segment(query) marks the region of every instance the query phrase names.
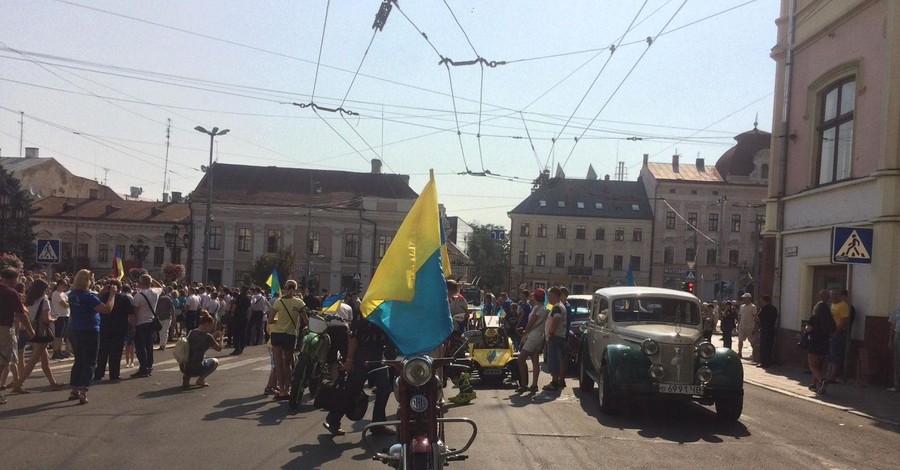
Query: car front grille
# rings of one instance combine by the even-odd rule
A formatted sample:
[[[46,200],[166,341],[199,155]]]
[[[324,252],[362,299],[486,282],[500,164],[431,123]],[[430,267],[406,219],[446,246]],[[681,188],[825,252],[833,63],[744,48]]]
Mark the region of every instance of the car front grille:
[[[665,374],[661,381],[667,383],[689,384],[693,382],[693,359],[694,348],[689,345],[670,345],[660,344],[660,360],[659,364],[663,366],[665,370]]]

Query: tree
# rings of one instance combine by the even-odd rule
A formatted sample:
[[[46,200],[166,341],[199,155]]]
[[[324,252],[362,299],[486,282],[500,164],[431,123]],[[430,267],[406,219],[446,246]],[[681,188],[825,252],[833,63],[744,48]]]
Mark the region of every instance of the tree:
[[[260,286],[265,286],[267,280],[272,273],[273,269],[277,270],[279,280],[282,284],[292,275],[295,262],[296,254],[292,246],[289,245],[282,248],[277,252],[272,254],[263,254],[256,259],[250,271],[244,275],[243,283],[247,285],[254,284]]]
[[[467,237],[467,254],[472,262],[472,276],[481,276],[480,286],[487,290],[491,290],[496,294],[506,289],[509,273],[509,242],[507,238],[499,239],[491,239],[492,230],[506,230],[502,227],[489,224],[472,226],[472,231]]]
[[[0,247],[5,252],[13,253],[26,262],[25,265],[31,265],[28,260],[34,260],[35,246],[35,235],[33,231],[34,223],[31,219],[31,198],[29,194],[21,189],[20,182],[0,164],[0,196],[3,200],[0,204],[0,225]]]

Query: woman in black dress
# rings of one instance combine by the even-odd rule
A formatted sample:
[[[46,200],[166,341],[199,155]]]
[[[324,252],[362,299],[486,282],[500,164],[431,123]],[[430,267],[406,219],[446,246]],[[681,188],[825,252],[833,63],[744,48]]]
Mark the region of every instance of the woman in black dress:
[[[824,377],[822,373],[822,362],[829,351],[829,340],[831,335],[836,329],[828,301],[829,295],[828,291],[823,289],[819,294],[820,300],[816,305],[805,329],[807,336],[808,363],[813,381],[808,388],[820,394],[824,393]]]

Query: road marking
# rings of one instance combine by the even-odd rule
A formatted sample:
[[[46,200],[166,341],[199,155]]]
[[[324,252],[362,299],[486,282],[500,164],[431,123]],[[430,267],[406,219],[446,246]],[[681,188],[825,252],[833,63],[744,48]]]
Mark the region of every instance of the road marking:
[[[265,361],[269,361],[269,357],[258,357],[256,358],[252,358],[223,365],[220,365],[216,370],[227,370],[249,364]]]
[[[268,357],[248,359],[224,365],[222,363],[237,359],[238,356],[234,356],[226,355],[227,356],[215,357],[220,363],[218,370],[227,370],[231,368],[238,367],[247,363],[270,359]],[[176,366],[171,368],[159,369],[154,368],[154,372],[180,372],[180,366]],[[174,359],[169,361],[165,361],[158,365],[169,364],[175,364],[176,362]]]

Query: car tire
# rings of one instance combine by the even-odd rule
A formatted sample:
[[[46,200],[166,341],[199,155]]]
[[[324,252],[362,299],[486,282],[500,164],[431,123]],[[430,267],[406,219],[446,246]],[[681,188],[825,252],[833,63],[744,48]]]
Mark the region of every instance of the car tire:
[[[599,381],[597,384],[598,392],[598,400],[601,413],[608,414],[614,414],[617,410],[616,399],[610,380],[607,366],[603,364],[598,375]]]
[[[588,375],[585,369],[584,359],[580,359],[576,362],[578,363],[579,377],[579,387],[581,392],[589,393],[593,390],[594,386],[594,382],[592,378]]]
[[[717,417],[720,421],[731,422],[736,422],[740,417],[742,413],[743,403],[743,396],[739,394],[734,394],[732,395],[726,395],[715,400],[715,405]]]

